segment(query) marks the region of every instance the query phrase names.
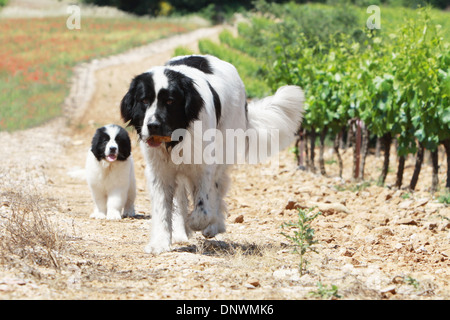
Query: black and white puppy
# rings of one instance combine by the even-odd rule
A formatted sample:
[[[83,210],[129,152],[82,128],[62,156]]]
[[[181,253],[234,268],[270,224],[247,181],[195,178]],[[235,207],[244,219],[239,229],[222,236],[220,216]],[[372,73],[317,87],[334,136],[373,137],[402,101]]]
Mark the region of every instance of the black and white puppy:
[[[136,129],[139,135],[141,148],[146,162],[145,172],[152,201],[152,224],[150,241],[145,250],[150,253],[159,253],[170,250],[171,243],[186,241],[192,231],[201,231],[205,237],[213,237],[219,233],[225,232],[225,221],[226,206],[224,200],[229,184],[227,169],[239,156],[232,143],[239,134],[245,132],[243,155],[246,159],[253,157],[256,149],[248,142],[253,133],[257,136],[265,132],[275,132],[272,137],[265,140],[269,145],[276,139],[277,152],[290,144],[301,123],[303,111],[302,107],[304,98],[302,90],[296,86],[283,86],[272,96],[247,104],[244,85],[234,66],[213,56],[192,55],[174,58],[162,66],[153,68],[135,77],[121,103],[121,114],[124,120]],[[193,211],[189,212],[188,193],[192,197]],[[160,137],[171,137],[167,140],[161,140]],[[265,156],[257,157],[260,161]]]
[[[86,163],[86,175],[88,184],[95,204],[94,211],[90,216],[90,218],[115,220],[135,215],[134,207],[134,203],[136,195],[136,186],[133,159],[131,153],[131,142],[128,134],[126,130],[118,125],[111,124],[97,129],[92,139],[91,148],[88,152]]]

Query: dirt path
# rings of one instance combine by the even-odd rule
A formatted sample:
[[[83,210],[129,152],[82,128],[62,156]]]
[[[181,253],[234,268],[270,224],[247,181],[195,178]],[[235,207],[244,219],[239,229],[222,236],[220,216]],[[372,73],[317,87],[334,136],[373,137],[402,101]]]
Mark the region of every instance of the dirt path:
[[[220,27],[157,42],[149,47],[80,67],[77,72],[85,85],[75,85],[67,101],[66,118],[58,119],[42,127],[12,134],[0,133],[0,148],[4,150],[0,173],[3,181],[20,185],[31,184],[39,190],[48,212],[68,238],[69,249],[61,257],[61,270],[34,265],[27,268],[7,265],[0,268],[0,298],[83,299],[302,299],[311,297],[310,292],[317,291],[319,282],[326,286],[336,285],[342,299],[450,299],[450,211],[448,206],[437,203],[427,191],[431,180],[431,168],[423,168],[418,192],[413,193],[370,185],[363,188],[336,178],[337,164],[328,164],[329,178],[297,170],[292,154],[287,151],[280,154],[280,167],[274,173],[265,165],[236,167],[232,175],[232,185],[227,200],[230,215],[227,221],[227,233],[208,241],[196,234],[188,243],[176,246],[174,251],[155,256],[144,253],[143,249],[149,237],[150,201],[145,187],[144,166],[136,138],[133,134],[138,194],[136,206],[138,218],[119,221],[102,221],[89,219],[92,203],[82,172],[91,137],[96,128],[108,123],[121,124],[118,105],[133,76],[155,65],[161,65],[173,55],[173,48],[181,44],[195,48],[197,39],[202,36],[215,37]],[[293,253],[287,240],[280,233],[280,224],[296,218],[295,202],[304,207],[318,206],[322,213],[313,223],[317,253],[308,254],[308,272],[301,277],[298,271],[299,256]],[[369,155],[366,180],[377,179],[382,160]],[[346,171],[351,169],[351,150],[344,155]],[[0,204],[0,214],[6,215],[10,207],[4,199]],[[411,177],[413,159],[408,158],[405,176]],[[327,152],[326,159],[332,163],[333,155]],[[440,171],[440,178],[447,169],[442,165]],[[92,89],[92,96],[86,96],[87,89]],[[390,174],[388,184],[395,178]]]

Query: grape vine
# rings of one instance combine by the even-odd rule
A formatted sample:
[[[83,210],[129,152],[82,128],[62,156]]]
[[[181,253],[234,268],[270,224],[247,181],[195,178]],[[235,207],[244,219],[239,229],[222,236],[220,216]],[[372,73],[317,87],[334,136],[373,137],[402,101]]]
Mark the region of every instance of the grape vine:
[[[266,8],[266,16],[254,18],[251,24],[240,25],[238,38],[233,38],[229,33],[220,37],[224,44],[265,63],[262,70],[272,91],[285,84],[300,85],[306,92],[305,119],[299,132],[299,145],[307,152],[306,166],[315,171],[314,158],[314,144],[317,136],[320,142],[319,164],[321,173],[326,175],[323,154],[325,136],[333,137],[342,176],[342,164],[337,145],[341,137],[347,132],[350,137],[359,141],[353,145],[361,149],[354,153],[353,178],[363,179],[365,161],[370,137],[377,138],[382,142],[384,153],[383,168],[377,183],[384,184],[388,171],[391,143],[396,139],[398,162],[396,187],[402,186],[405,157],[409,154],[416,154],[416,166],[408,188],[413,190],[416,186],[425,150],[430,150],[433,168],[432,191],[437,191],[438,146],[443,143],[447,156],[447,168],[450,168],[450,46],[440,35],[440,27],[430,17],[430,8],[417,9],[415,16],[405,20],[397,31],[387,34],[377,30],[338,30],[327,37],[307,34],[300,26],[294,5],[272,5]],[[446,187],[450,189],[450,169],[447,173]],[[308,149],[307,139],[311,142]]]

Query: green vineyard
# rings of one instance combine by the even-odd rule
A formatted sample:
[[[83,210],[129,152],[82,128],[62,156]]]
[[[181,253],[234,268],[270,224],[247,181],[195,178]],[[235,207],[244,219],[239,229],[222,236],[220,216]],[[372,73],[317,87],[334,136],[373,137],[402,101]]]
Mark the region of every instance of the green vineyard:
[[[271,4],[260,2],[258,10],[263,13],[251,17],[248,21],[239,24],[237,36],[233,36],[230,31],[224,31],[220,37],[220,45],[206,39],[199,44],[201,53],[213,54],[236,65],[244,81],[250,98],[263,96],[286,84],[300,85],[306,93],[305,118],[299,133],[297,154],[300,166],[306,159],[306,166],[314,171],[314,145],[318,137],[320,145],[319,166],[322,174],[326,174],[323,158],[324,138],[333,139],[342,174],[342,164],[339,154],[338,142],[346,133],[355,143],[353,178],[363,179],[365,158],[370,142],[378,139],[384,149],[384,165],[378,181],[380,185],[384,184],[388,169],[391,145],[395,139],[398,161],[396,186],[401,188],[406,155],[415,154],[416,164],[409,186],[413,191],[418,179],[425,149],[430,152],[433,166],[432,192],[437,190],[438,150],[440,145],[444,146],[447,156],[447,169],[450,165],[450,51],[448,38],[449,22],[449,13],[426,8],[411,10],[384,7],[380,9],[381,27],[377,29],[365,26],[369,14],[359,12],[353,7],[335,7],[317,5]],[[450,171],[447,171],[446,187],[450,188]],[[304,150],[308,154],[304,160]]]

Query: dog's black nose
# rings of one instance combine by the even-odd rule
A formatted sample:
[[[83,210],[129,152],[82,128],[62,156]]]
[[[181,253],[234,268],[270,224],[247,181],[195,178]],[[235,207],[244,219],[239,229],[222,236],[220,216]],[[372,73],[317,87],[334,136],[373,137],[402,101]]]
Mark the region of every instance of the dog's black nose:
[[[148,129],[150,135],[158,135],[160,130],[160,125],[161,125],[159,121],[157,120],[155,120],[147,125]]]
[[[111,153],[115,153],[117,151],[117,147],[112,146],[112,147],[109,148],[110,152]]]

